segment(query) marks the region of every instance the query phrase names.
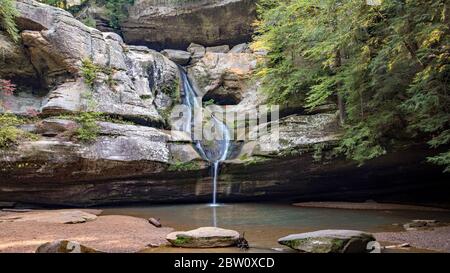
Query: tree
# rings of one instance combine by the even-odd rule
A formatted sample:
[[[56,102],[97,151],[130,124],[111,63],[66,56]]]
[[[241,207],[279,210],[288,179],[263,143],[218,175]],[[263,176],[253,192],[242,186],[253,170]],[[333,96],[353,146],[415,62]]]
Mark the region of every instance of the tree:
[[[11,0],[0,0],[0,24],[1,28],[5,30],[9,35],[13,41],[17,42],[19,40],[19,36],[17,27],[15,21],[15,17],[19,15],[15,7],[15,1]]]
[[[307,0],[277,1],[265,0],[260,2],[258,30],[254,46],[269,50],[267,61],[259,70],[258,76],[262,77],[264,90],[268,93],[272,102],[281,102],[295,98],[303,101],[305,106],[312,109],[330,100],[340,103],[341,116],[346,122],[344,126],[346,133],[336,151],[360,162],[376,157],[405,141],[427,141],[433,148],[448,147],[450,138],[449,125],[449,92],[448,83],[450,67],[450,55],[448,5],[446,0],[402,1],[398,0],[384,1],[378,6],[370,6],[361,0]],[[429,159],[433,163],[444,165],[449,172],[450,156],[447,151]]]

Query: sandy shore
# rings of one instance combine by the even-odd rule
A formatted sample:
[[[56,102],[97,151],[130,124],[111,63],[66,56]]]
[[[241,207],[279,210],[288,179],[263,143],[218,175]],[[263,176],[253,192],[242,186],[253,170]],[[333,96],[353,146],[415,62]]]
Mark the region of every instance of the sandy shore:
[[[450,225],[445,227],[441,227],[435,228],[428,230],[410,231],[400,232],[393,232],[375,233],[374,235],[377,241],[389,242],[397,244],[408,243],[413,247],[423,249],[428,249],[437,251],[450,253]]]
[[[60,239],[72,240],[104,252],[135,252],[143,249],[150,244],[157,244],[166,243],[165,236],[173,230],[170,228],[156,228],[150,224],[144,219],[135,217],[111,215],[112,216],[100,216],[95,220],[84,223],[74,224],[68,224],[37,222],[32,221],[12,222],[4,222],[0,223],[0,252],[35,252],[38,246],[44,243],[55,240]]]
[[[304,202],[302,203],[294,203],[293,205],[298,207],[315,208],[327,208],[342,209],[365,210],[403,210],[426,211],[443,211],[441,212],[450,211],[450,210],[440,208],[421,206],[410,205],[394,204],[385,203],[367,202],[362,203],[342,202]]]

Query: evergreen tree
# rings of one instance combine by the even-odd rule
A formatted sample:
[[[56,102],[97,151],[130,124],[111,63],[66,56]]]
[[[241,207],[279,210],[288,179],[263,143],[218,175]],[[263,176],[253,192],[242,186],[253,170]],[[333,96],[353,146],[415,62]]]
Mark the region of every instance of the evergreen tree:
[[[269,53],[266,62],[259,70],[258,76],[262,77],[264,89],[269,95],[272,102],[279,103],[295,98],[302,100],[307,108],[312,109],[330,100],[334,100],[340,105],[341,119],[345,121],[345,136],[336,151],[360,162],[382,155],[389,149],[406,141],[428,141],[432,148],[448,147],[450,138],[449,123],[449,94],[448,81],[450,72],[449,3],[445,0],[433,1],[429,0],[419,1],[400,0],[384,1],[378,6],[369,6],[364,0],[304,0],[280,1],[260,0],[258,30],[254,46],[267,49]],[[450,171],[450,152],[444,152],[428,160],[446,167],[446,171]]]
[[[15,7],[15,1],[13,0],[0,0],[0,27],[7,32],[13,41],[18,42],[19,38],[18,30],[15,23],[15,18],[18,14],[18,13]]]

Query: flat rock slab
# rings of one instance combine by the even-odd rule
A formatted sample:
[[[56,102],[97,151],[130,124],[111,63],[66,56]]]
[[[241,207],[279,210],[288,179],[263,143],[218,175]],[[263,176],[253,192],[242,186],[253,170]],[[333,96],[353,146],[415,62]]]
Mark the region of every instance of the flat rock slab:
[[[291,248],[301,252],[314,253],[361,253],[368,252],[367,248],[367,244],[376,239],[370,234],[365,232],[353,230],[322,230],[318,231],[298,234],[293,234],[279,239],[278,242]]]
[[[112,215],[98,216],[97,220],[74,225],[50,223],[29,224],[33,222],[0,222],[0,253],[5,252],[33,253],[43,244],[57,240],[64,240],[77,242],[85,246],[102,252],[115,253],[128,253],[140,251],[147,248],[148,245],[159,245],[165,243],[167,234],[174,230],[170,228],[157,228],[148,223],[146,219],[128,216]]]
[[[96,214],[80,210],[49,210],[43,211],[37,210],[35,211],[26,212],[22,213],[13,213],[5,215],[0,217],[0,223],[5,222],[24,222],[31,221],[43,223],[68,224],[77,224],[95,220],[98,218]]]
[[[226,247],[235,246],[240,236],[240,235],[237,231],[225,229],[214,227],[202,227],[197,229],[189,231],[185,231],[173,232],[167,235],[166,239],[174,246],[180,247],[191,248],[205,248]]]

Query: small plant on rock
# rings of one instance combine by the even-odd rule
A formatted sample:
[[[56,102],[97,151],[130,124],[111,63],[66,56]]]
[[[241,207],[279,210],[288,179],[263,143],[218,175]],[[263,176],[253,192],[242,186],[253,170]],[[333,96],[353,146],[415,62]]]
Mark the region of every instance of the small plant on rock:
[[[100,116],[100,113],[92,112],[83,112],[76,116],[75,116],[74,120],[81,126],[75,131],[75,136],[79,141],[84,142],[91,142],[95,140],[98,136],[99,132],[99,127],[96,123]]]

